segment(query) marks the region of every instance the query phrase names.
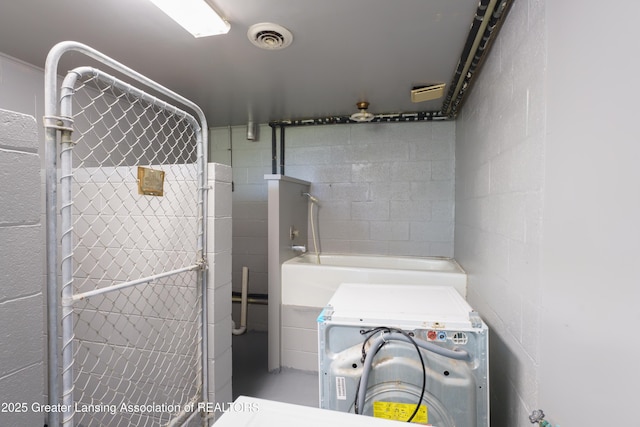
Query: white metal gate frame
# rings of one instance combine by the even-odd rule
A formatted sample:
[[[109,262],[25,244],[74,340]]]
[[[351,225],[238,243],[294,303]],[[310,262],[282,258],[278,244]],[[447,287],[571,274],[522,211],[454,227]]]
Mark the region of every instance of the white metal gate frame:
[[[47,300],[48,404],[63,409],[61,413],[54,410],[48,413],[48,425],[52,427],[61,425],[69,427],[74,425],[73,370],[73,305],[75,301],[116,289],[130,287],[187,271],[197,271],[201,305],[200,310],[199,352],[200,358],[200,401],[205,402],[208,396],[207,365],[207,262],[206,258],[207,178],[207,128],[205,115],[196,104],[107,56],[81,43],[66,41],[54,46],[47,57],[45,68],[45,117],[46,230]],[[74,295],[72,287],[73,275],[70,255],[73,249],[70,218],[70,208],[72,204],[71,171],[71,155],[73,123],[70,98],[73,93],[73,84],[72,80],[84,74],[91,74],[128,93],[155,103],[164,109],[185,118],[193,127],[197,141],[198,228],[196,263],[178,269],[131,281]],[[103,64],[169,99],[193,111],[197,118],[135,87],[92,67],[80,67],[68,75],[71,81],[64,83],[60,96],[60,109],[58,112],[58,67],[61,57],[68,52],[78,52]],[[69,211],[67,215],[61,215],[61,247],[64,257],[58,262],[58,179],[60,183],[60,212]],[[190,412],[172,420],[171,425],[186,422],[197,416],[198,412]],[[58,143],[60,143],[60,178],[57,169]],[[62,307],[61,328],[57,327],[60,317],[57,307]],[[62,290],[58,286],[58,276],[61,272]],[[62,337],[62,350],[58,342],[59,332]]]

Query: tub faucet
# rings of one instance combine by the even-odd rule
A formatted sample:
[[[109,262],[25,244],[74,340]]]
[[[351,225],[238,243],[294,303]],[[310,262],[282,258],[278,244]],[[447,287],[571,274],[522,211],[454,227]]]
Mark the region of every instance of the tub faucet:
[[[306,245],[292,245],[291,248],[295,253],[303,254],[307,252],[307,250]]]

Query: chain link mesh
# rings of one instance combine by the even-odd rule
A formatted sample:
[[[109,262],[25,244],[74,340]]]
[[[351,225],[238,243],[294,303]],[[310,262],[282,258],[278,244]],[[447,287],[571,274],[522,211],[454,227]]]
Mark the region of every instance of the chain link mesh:
[[[73,294],[77,294],[140,279],[198,264],[198,241],[202,228],[198,205],[198,172],[196,131],[189,121],[166,108],[164,103],[135,96],[93,76],[88,76],[79,81],[73,97],[74,145],[72,150],[73,176],[72,182],[73,202]],[[198,400],[201,389],[201,294],[197,271],[186,271],[145,283],[83,299],[74,304],[74,400],[76,404],[75,424],[85,426],[164,426],[191,402]],[[138,166],[164,172],[163,196],[138,194]]]

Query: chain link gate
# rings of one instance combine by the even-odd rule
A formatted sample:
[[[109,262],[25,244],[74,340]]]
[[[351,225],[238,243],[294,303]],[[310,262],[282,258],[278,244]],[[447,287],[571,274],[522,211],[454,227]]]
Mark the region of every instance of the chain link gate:
[[[67,42],[54,47],[47,60],[45,125],[47,133],[47,230],[49,350],[49,403],[61,407],[60,418],[50,414],[49,426],[143,426],[182,425],[197,415],[197,403],[206,400],[206,185],[206,122],[201,112],[199,121],[185,111],[91,66],[74,69],[67,74],[60,89],[60,111],[50,110],[57,103],[55,69],[63,52],[77,50],[200,113],[194,105],[116,62],[83,45]],[[60,158],[59,176],[55,178],[57,144]],[[62,336],[61,346],[57,344],[56,336]],[[59,317],[62,329],[56,331]]]

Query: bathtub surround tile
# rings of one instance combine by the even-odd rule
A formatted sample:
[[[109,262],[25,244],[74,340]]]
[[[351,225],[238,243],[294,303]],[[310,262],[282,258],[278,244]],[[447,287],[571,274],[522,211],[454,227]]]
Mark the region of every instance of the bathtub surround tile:
[[[367,201],[365,202],[352,202],[351,206],[352,218],[354,220],[388,220],[390,215],[389,201]]]
[[[427,223],[423,222],[410,222],[410,228],[411,240],[414,241],[437,242],[447,243],[453,241],[454,229],[453,224],[446,222],[432,221]]]
[[[412,182],[416,181],[420,182],[429,181],[432,175],[432,161],[426,161],[418,162],[414,161],[406,161],[401,163],[397,162],[391,164],[391,181],[398,182]]]
[[[388,182],[391,178],[391,165],[384,163],[364,163],[360,162],[352,164],[351,169],[351,178],[352,182]]]
[[[394,241],[405,241],[410,239],[410,222],[400,222],[396,221],[392,222],[388,221],[371,221],[370,237],[371,240]]]
[[[323,237],[329,239],[363,240],[369,238],[370,234],[370,221],[351,221],[343,220],[341,221],[323,221],[322,223]],[[313,248],[313,244],[307,249],[312,250]]]
[[[411,201],[390,201],[390,216],[396,220],[407,221],[431,221],[431,202],[426,200],[413,200]]]
[[[349,240],[347,247],[348,248],[347,253],[357,254],[376,255],[383,253],[389,253],[389,247],[392,242],[384,241],[360,240]]]
[[[449,243],[439,244],[436,242],[412,241],[392,241],[388,243],[388,252],[403,256],[436,256],[453,257],[453,250],[449,247]]]
[[[369,184],[370,192],[370,200],[411,200],[411,186],[404,182],[377,182]]]
[[[348,200],[330,199],[326,200],[322,200],[321,204],[316,213],[316,220],[320,222],[321,228],[324,220],[351,220],[352,218],[351,211],[352,213],[352,202]],[[359,200],[362,198],[358,197],[358,201],[367,202]],[[320,236],[321,240],[322,236]]]

